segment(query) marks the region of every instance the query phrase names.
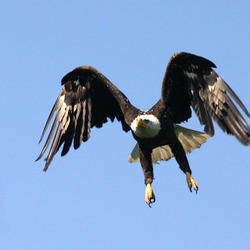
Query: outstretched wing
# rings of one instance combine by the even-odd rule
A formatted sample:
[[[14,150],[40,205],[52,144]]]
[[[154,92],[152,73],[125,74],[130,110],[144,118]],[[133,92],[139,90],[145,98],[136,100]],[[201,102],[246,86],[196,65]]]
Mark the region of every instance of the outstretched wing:
[[[55,116],[50,132],[43,148],[37,160],[39,160],[44,154],[50,144],[52,144],[47,157],[44,171],[46,171],[59,148],[63,144],[61,155],[65,155],[69,150],[73,141],[74,141],[73,145],[76,150],[80,146],[82,141],[87,141],[90,136],[90,129],[94,126],[99,128],[110,119],[113,122],[115,118],[122,123],[123,130],[126,132],[130,130],[124,118],[124,112],[129,108],[127,107],[133,108],[124,94],[117,88],[104,76],[94,68],[89,66],[83,66],[75,69],[63,77],[62,82],[63,88],[53,107],[46,123],[39,142],[42,140],[48,127],[54,116]]]
[[[237,106],[249,117],[250,117],[249,113],[244,105],[234,92],[227,84],[212,68],[216,68],[215,64],[204,58],[187,53],[181,52],[173,55],[169,63],[163,80],[161,100],[165,103],[166,108],[174,123],[179,123],[188,120],[191,116],[191,105],[197,115],[201,124],[206,126],[204,127],[205,132],[212,136],[214,133],[212,118],[216,121],[221,129],[227,133],[236,136],[239,141],[246,145],[250,144],[250,128]]]

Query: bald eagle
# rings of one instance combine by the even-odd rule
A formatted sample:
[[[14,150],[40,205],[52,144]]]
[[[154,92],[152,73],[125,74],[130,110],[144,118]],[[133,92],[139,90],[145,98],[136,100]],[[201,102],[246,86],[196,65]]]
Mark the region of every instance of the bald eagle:
[[[216,67],[214,63],[202,57],[183,52],[176,52],[170,59],[163,79],[160,100],[149,110],[143,111],[133,106],[127,97],[101,73],[96,69],[90,66],[84,66],[78,67],[64,76],[61,81],[63,88],[52,109],[46,123],[39,142],[41,142],[50,123],[53,120],[49,134],[44,146],[37,160],[41,159],[47,149],[51,145],[47,156],[44,171],[48,168],[58,150],[62,146],[61,156],[66,155],[72,144],[75,149],[79,148],[81,143],[89,140],[92,127],[101,128],[109,119],[113,122],[115,118],[121,123],[123,131],[131,133],[137,143],[129,157],[129,162],[140,162],[144,175],[146,188],[145,193],[145,201],[150,206],[155,200],[152,184],[154,178],[153,169],[153,163],[168,159],[174,156],[180,168],[184,172],[189,189],[198,192],[198,186],[192,175],[186,154],[199,147],[210,137],[214,135],[213,119],[226,134],[234,135],[243,145],[250,145],[250,128],[241,113],[242,111],[250,118],[249,113],[244,105],[227,83],[212,69]],[[191,106],[204,128],[204,133],[181,127],[179,124],[191,118]]]

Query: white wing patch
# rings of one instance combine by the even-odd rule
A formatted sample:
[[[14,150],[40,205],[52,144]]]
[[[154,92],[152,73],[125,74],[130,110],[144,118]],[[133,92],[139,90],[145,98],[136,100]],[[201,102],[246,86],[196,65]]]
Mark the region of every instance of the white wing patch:
[[[197,74],[193,73],[194,72],[182,71],[185,73],[183,74],[190,78],[195,79],[197,79]]]
[[[217,77],[217,81],[212,85],[208,85],[208,88],[210,92],[214,92],[216,88],[217,83],[221,80],[220,77]]]

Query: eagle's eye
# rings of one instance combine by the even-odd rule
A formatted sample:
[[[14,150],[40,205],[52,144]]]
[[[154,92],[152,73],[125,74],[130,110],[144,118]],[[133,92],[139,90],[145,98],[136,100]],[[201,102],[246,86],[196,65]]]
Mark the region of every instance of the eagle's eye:
[[[149,119],[145,119],[144,122],[147,124],[150,122]]]

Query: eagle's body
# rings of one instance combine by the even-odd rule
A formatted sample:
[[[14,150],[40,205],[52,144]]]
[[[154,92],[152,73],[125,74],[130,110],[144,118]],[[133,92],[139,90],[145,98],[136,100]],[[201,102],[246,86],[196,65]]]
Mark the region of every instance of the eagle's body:
[[[129,162],[140,161],[145,177],[146,190],[145,199],[149,205],[156,200],[151,185],[153,181],[153,163],[160,160],[166,160],[174,155],[181,169],[186,175],[188,185],[190,189],[198,190],[198,186],[191,175],[191,171],[186,154],[204,143],[209,136],[213,136],[214,132],[212,118],[216,121],[222,130],[235,136],[244,145],[250,145],[250,130],[249,126],[235,105],[235,103],[249,116],[249,112],[231,88],[211,69],[216,66],[207,59],[187,53],[175,53],[169,63],[163,80],[160,100],[150,109],[146,111],[142,111],[133,106],[125,95],[104,76],[94,68],[90,66],[78,67],[62,78],[63,89],[52,110],[45,126],[41,139],[42,139],[55,113],[56,115],[50,133],[43,149],[38,159],[42,157],[53,138],[44,170],[46,171],[58,149],[62,145],[62,156],[67,153],[72,143],[76,150],[82,142],[86,142],[90,136],[90,130],[93,126],[100,128],[109,118],[112,122],[115,118],[120,121],[125,132],[131,131],[137,143],[129,158]],[[176,124],[186,121],[191,117],[191,107],[194,109],[206,133],[199,132],[183,128]]]

